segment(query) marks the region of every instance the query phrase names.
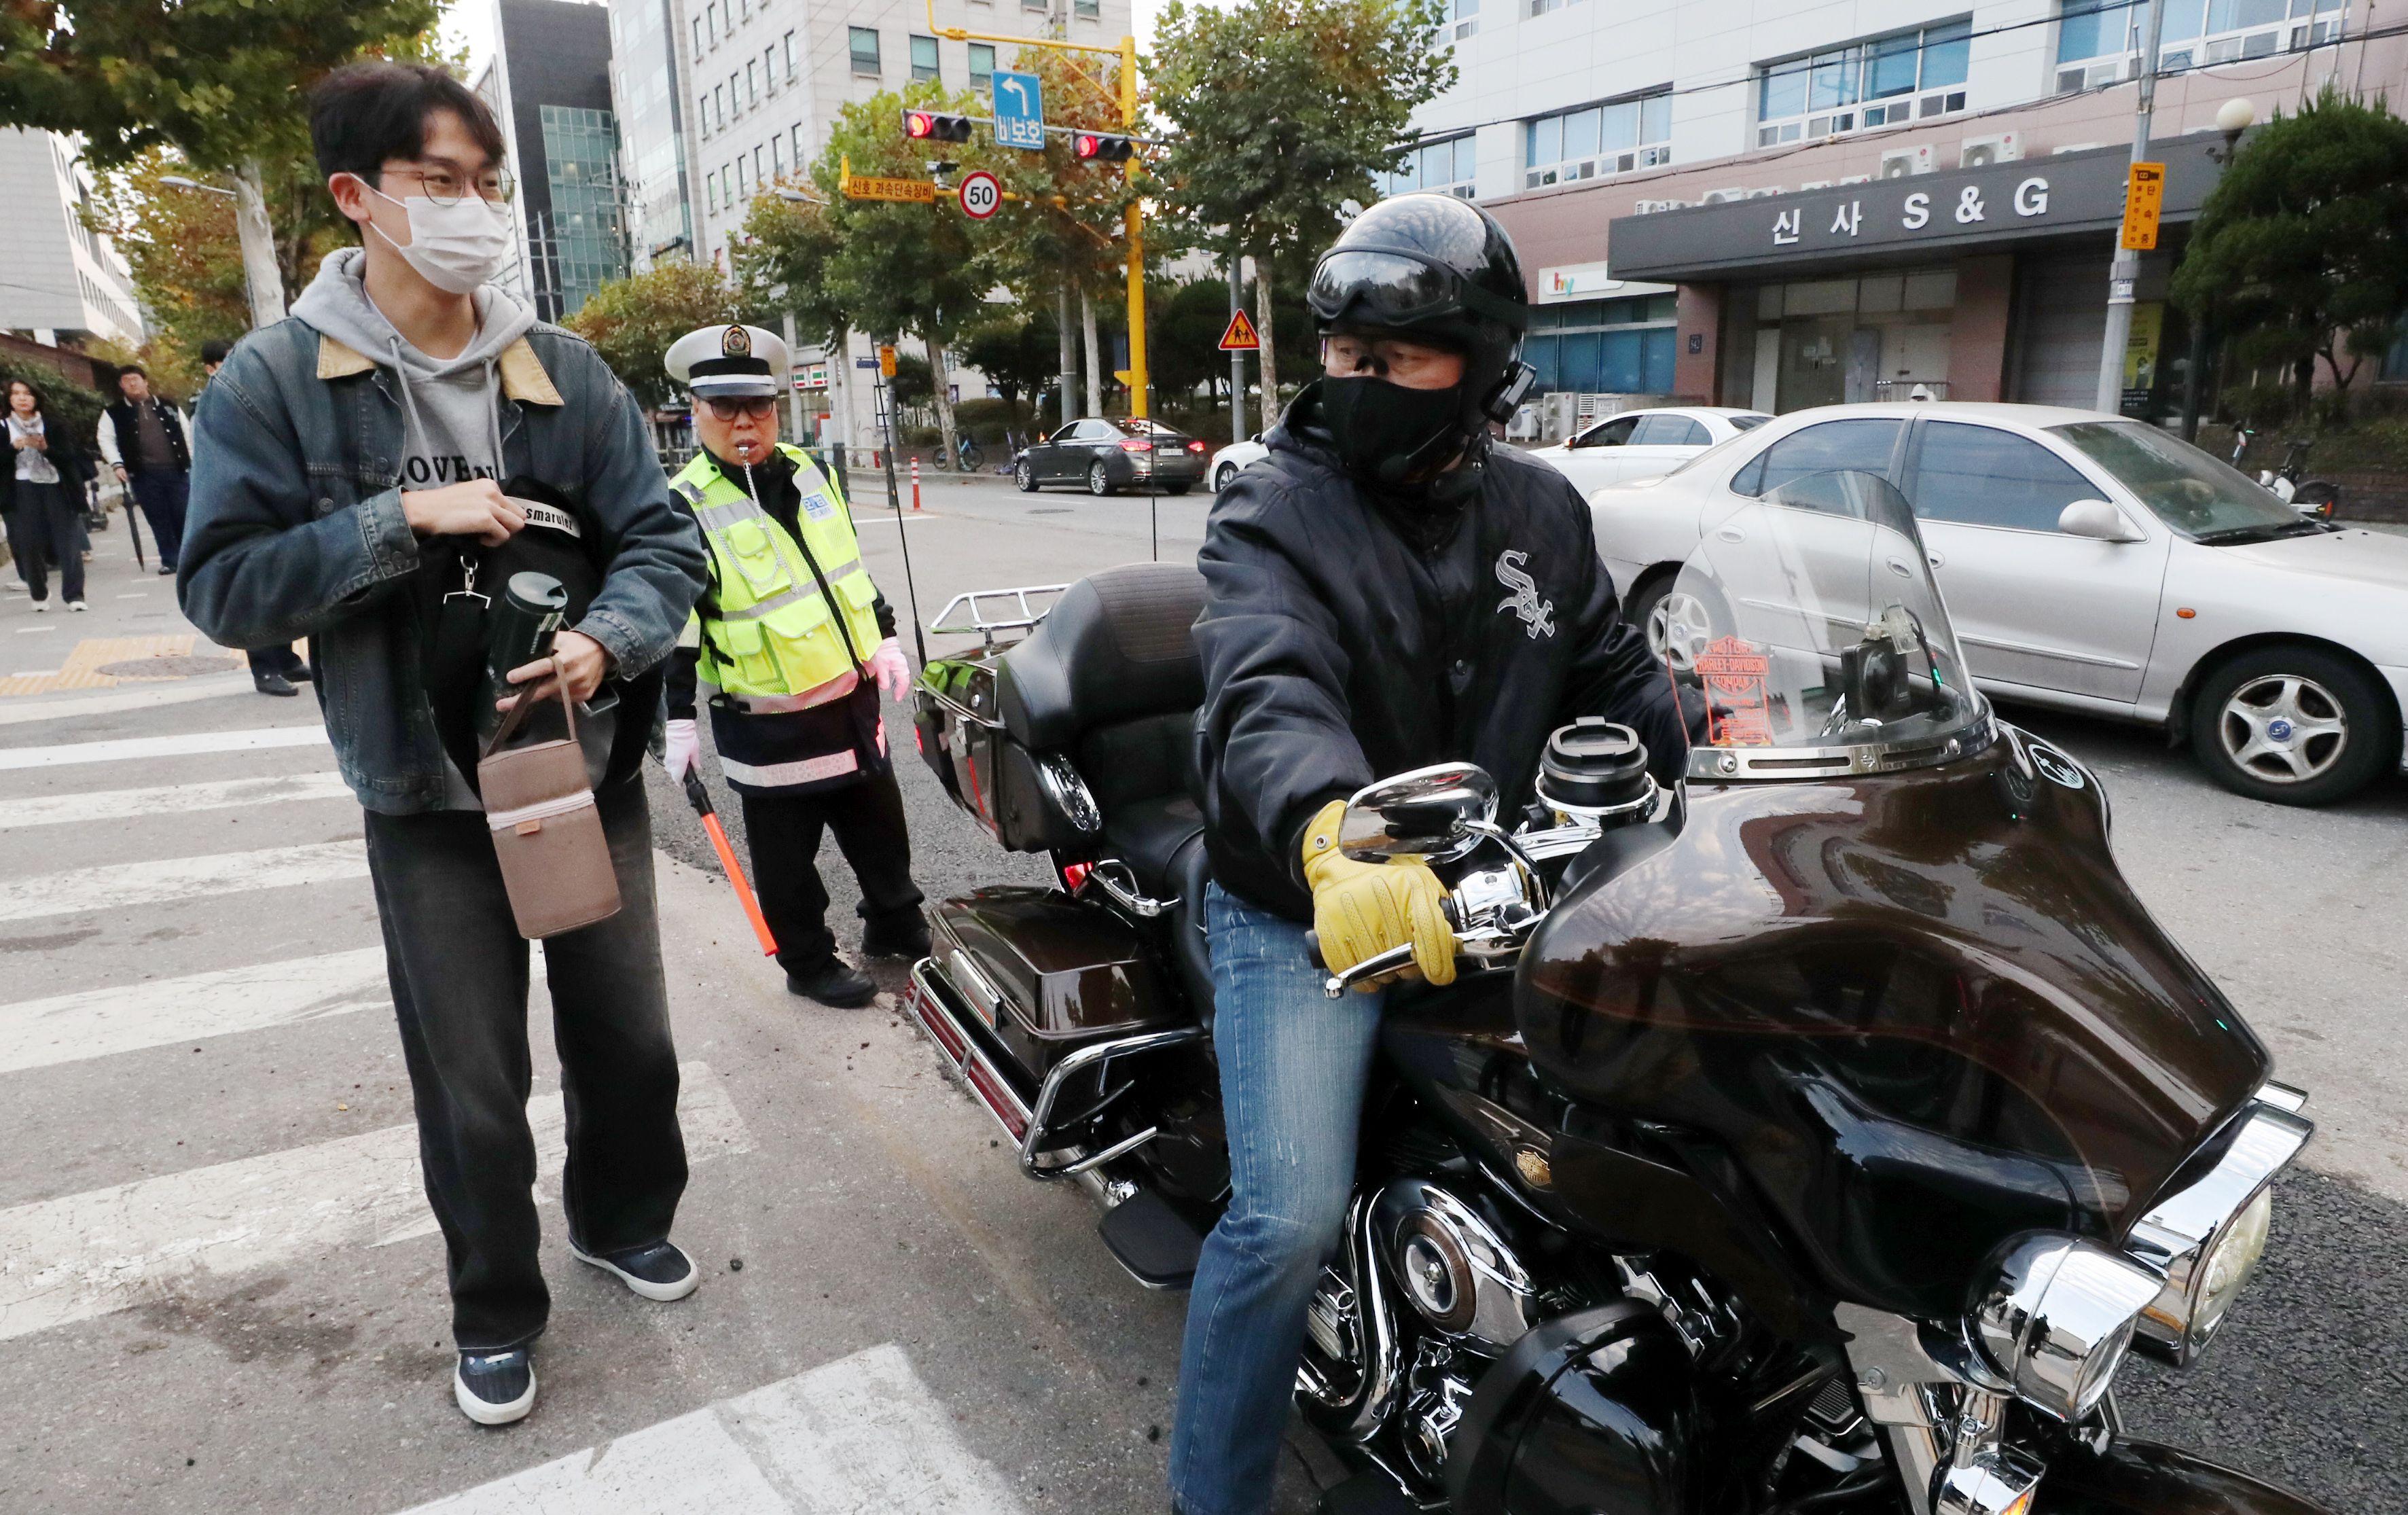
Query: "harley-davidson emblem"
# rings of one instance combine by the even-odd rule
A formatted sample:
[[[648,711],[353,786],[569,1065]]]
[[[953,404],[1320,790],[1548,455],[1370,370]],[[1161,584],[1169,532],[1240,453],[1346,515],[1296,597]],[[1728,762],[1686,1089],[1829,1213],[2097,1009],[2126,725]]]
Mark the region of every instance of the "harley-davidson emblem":
[[[1521,550],[1507,550],[1500,554],[1495,571],[1498,582],[1514,592],[1499,602],[1498,611],[1512,610],[1524,622],[1527,635],[1534,640],[1542,635],[1553,637],[1555,629],[1551,619],[1552,602],[1540,599],[1536,580],[1521,568],[1528,556]]]
[[[729,325],[723,334],[722,344],[722,356],[739,357],[751,355],[752,349],[752,339],[746,327],[738,324]]]

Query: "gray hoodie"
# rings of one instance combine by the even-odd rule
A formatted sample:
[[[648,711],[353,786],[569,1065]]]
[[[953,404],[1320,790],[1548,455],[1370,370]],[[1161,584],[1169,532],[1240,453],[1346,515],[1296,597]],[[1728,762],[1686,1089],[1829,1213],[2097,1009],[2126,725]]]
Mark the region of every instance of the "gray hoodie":
[[[495,286],[485,284],[472,296],[480,325],[465,351],[449,359],[433,359],[405,339],[372,302],[364,287],[365,252],[353,246],[328,254],[312,282],[291,309],[294,316],[397,374],[408,420],[398,485],[405,490],[436,488],[479,477],[499,479],[501,465],[498,361],[500,354],[536,325],[535,317]]]

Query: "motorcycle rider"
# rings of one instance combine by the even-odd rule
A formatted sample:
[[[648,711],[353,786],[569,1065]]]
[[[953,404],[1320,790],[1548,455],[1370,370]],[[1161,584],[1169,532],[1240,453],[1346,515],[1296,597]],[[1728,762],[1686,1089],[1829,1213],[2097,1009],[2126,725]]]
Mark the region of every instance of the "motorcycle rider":
[[[1667,672],[1620,613],[1584,500],[1560,472],[1491,442],[1490,423],[1511,416],[1534,377],[1518,357],[1528,310],[1520,263],[1502,227],[1469,200],[1426,192],[1383,200],[1356,218],[1317,264],[1310,294],[1325,366],[1268,437],[1268,458],[1239,475],[1214,504],[1200,557],[1208,600],[1194,631],[1207,683],[1196,737],[1213,883],[1206,901],[1233,1197],[1199,1258],[1189,1307],[1169,1472],[1174,1508],[1187,1515],[1252,1515],[1268,1508],[1310,1296],[1341,1231],[1384,988],[1328,1001],[1306,947],[1309,923],[1331,972],[1411,943],[1418,976],[1442,986],[1455,978],[1453,939],[1440,910],[1444,889],[1426,863],[1350,861],[1335,846],[1345,797],[1376,778],[1453,758],[1478,762],[1497,779],[1508,815],[1528,804],[1547,733],[1577,716],[1601,714],[1637,729],[1661,782],[1681,772],[1687,736]]]

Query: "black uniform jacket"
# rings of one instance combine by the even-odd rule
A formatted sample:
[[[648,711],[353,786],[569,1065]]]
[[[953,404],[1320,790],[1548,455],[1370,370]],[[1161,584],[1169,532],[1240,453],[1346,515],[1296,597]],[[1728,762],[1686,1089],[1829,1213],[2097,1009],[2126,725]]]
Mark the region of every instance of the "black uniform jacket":
[[[1668,673],[1619,612],[1614,586],[1599,559],[1587,504],[1562,473],[1499,444],[1490,452],[1481,492],[1458,512],[1434,518],[1377,499],[1342,474],[1316,426],[1317,389],[1307,389],[1266,439],[1268,459],[1241,472],[1212,506],[1200,559],[1208,599],[1194,630],[1207,685],[1195,733],[1209,852],[1216,882],[1252,903],[1302,922],[1312,914],[1299,859],[1302,829],[1320,807],[1377,779],[1444,760],[1473,760],[1496,778],[1508,816],[1528,804],[1549,731],[1583,714],[1600,714],[1636,728],[1660,783],[1684,768],[1688,742]]]

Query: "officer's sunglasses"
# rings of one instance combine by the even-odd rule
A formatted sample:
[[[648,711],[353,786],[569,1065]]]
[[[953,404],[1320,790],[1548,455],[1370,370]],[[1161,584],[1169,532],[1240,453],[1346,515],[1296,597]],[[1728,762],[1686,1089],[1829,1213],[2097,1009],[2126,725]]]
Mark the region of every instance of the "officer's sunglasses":
[[[702,402],[715,418],[724,422],[732,422],[740,417],[763,421],[774,415],[778,401],[773,396],[727,398],[716,397],[707,398]]]

